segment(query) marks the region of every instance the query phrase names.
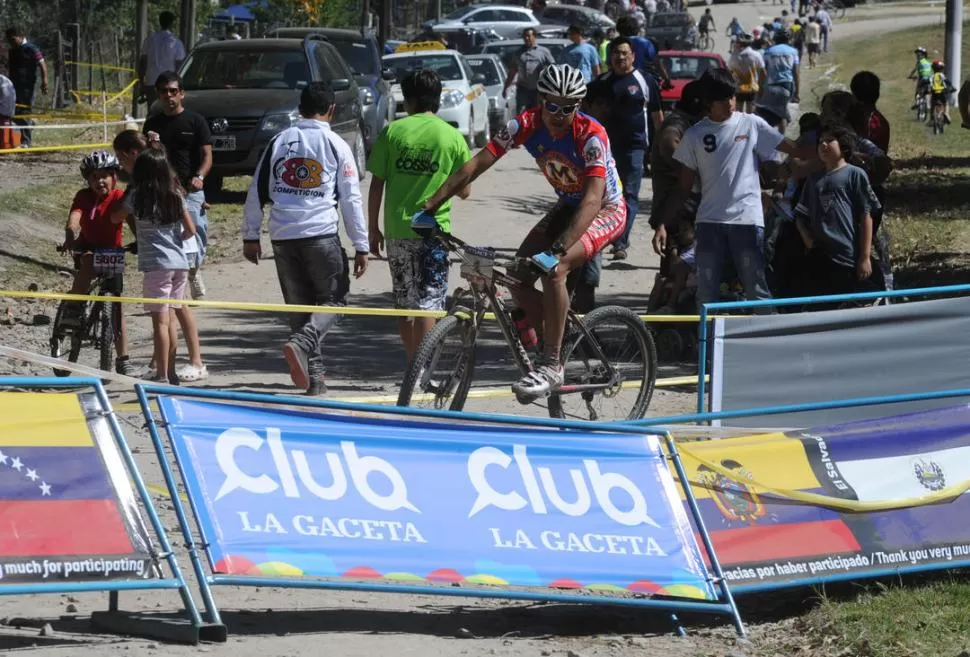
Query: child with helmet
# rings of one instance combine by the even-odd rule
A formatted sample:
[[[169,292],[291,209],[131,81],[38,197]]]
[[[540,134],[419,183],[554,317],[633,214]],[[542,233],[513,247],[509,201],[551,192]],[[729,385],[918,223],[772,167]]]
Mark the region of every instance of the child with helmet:
[[[122,247],[123,225],[112,221],[111,216],[120,206],[124,192],[117,187],[119,164],[114,155],[105,151],[95,151],[83,158],[79,168],[86,185],[74,195],[65,229],[65,240],[60,250],[74,254],[75,275],[70,294],[87,294],[94,276],[94,252],[98,249],[117,249]],[[130,375],[132,368],[127,352],[126,330],[121,305],[117,303],[119,316],[117,323],[119,330],[115,341],[116,353],[116,371],[121,374]],[[85,302],[65,302],[61,321],[67,325],[80,324]],[[109,280],[110,293],[121,297],[123,289],[123,274],[117,274]]]
[[[939,60],[932,61],[932,73],[929,82],[929,88],[931,95],[931,100],[930,107],[935,109],[938,105],[942,106],[945,124],[950,124],[948,96],[954,89],[944,73],[945,65],[943,61]]]

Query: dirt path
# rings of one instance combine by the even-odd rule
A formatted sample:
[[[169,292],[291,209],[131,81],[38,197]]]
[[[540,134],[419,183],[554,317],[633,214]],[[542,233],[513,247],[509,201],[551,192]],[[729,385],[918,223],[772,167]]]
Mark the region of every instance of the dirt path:
[[[105,606],[104,595],[12,597],[0,599],[0,618],[6,618],[0,650],[33,646],[43,656],[190,655],[199,652],[236,657],[308,657],[325,652],[345,657],[393,654],[434,657],[440,655],[498,655],[588,657],[595,655],[762,655],[754,644],[736,644],[728,629],[697,630],[686,640],[669,637],[666,623],[643,613],[560,606],[468,601],[409,596],[220,587],[215,593],[231,629],[230,643],[196,648],[160,646],[151,642],[98,636],[85,631],[84,616]],[[205,310],[198,313],[204,355],[212,374],[205,386],[236,390],[284,392],[292,390],[279,351],[287,333],[281,317],[268,314]],[[504,159],[475,186],[472,199],[456,203],[454,231],[469,242],[513,249],[552,197],[527,155],[517,151]],[[348,317],[330,337],[327,346],[330,396],[395,394],[405,359],[391,319]],[[650,200],[644,200],[627,262],[605,262],[600,299],[642,309],[658,263],[651,251],[646,221]],[[253,266],[238,259],[204,268],[210,299],[282,302],[272,261]],[[386,262],[374,261],[366,275],[352,287],[352,304],[388,308],[390,283]],[[500,385],[512,380],[513,370],[493,331],[479,352],[479,385]],[[835,42],[847,38],[936,22],[938,9],[932,14],[854,22],[836,27]],[[162,484],[157,464],[137,416],[126,412],[124,426],[143,473],[152,485]],[[0,325],[0,339],[15,347],[44,350],[47,329],[18,323]],[[713,7],[718,26],[725,26],[735,14],[747,25],[776,10],[765,3]],[[166,593],[122,594],[122,607],[154,611],[178,608],[177,596]],[[664,415],[693,408],[693,394],[660,392],[651,407],[651,413]],[[146,362],[151,348],[145,317],[134,315],[131,319],[133,357]],[[52,620],[57,633],[51,638],[37,637],[37,628],[12,629],[14,618]],[[470,402],[469,411],[522,412],[510,398]],[[0,373],[47,374],[43,368],[0,362]],[[169,502],[159,497],[159,508],[174,539],[176,525]],[[24,319],[49,309],[49,304],[23,304],[16,306]],[[786,631],[786,624],[752,628],[755,641],[768,634]],[[223,233],[215,226],[212,237],[224,243],[238,243],[238,235]],[[115,388],[112,392],[119,402],[132,401],[130,391]],[[643,199],[650,199],[649,181],[644,181]],[[526,412],[543,415],[543,409],[531,407]],[[180,550],[182,567],[188,570],[188,561]],[[457,284],[457,271],[453,267],[451,282]],[[76,605],[77,612],[68,614],[67,605]]]

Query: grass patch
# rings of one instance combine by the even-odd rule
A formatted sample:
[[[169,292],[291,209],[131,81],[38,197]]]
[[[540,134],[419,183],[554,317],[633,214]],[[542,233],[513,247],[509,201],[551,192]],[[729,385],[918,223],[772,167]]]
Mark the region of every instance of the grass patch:
[[[970,171],[970,131],[959,128],[959,113],[953,107],[954,122],[943,135],[933,135],[929,125],[917,121],[911,107],[916,83],[906,78],[915,63],[912,51],[916,45],[925,45],[932,58],[942,58],[944,43],[944,27],[935,25],[884,34],[863,39],[840,42],[834,54],[809,75],[814,93],[820,97],[830,86],[846,88],[853,74],[862,68],[868,68],[880,77],[882,84],[879,108],[891,123],[890,155],[895,159],[896,169],[887,182],[886,223],[891,235],[897,288],[965,282],[970,271],[970,261],[965,252],[970,244],[970,192],[965,183]],[[838,66],[828,85],[822,76],[831,65]],[[962,47],[964,61],[970,56],[970,41],[965,40]]]
[[[919,584],[899,585],[870,584],[850,600],[834,600],[823,597],[818,606],[797,621],[796,626],[802,636],[782,640],[774,649],[786,648],[786,654],[810,656],[869,657],[958,657],[970,648],[970,616],[965,612],[970,605],[970,583],[965,576]]]

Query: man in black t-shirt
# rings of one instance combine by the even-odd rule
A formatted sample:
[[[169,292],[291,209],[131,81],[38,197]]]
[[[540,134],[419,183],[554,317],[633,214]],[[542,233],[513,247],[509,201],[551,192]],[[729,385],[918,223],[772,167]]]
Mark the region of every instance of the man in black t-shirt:
[[[5,35],[9,45],[8,60],[9,76],[16,92],[16,115],[31,115],[39,71],[41,82],[41,93],[48,94],[48,69],[43,55],[38,47],[27,39],[22,29],[12,27],[7,29]],[[21,130],[22,144],[25,148],[30,145],[32,134],[30,130]],[[19,125],[30,125],[29,118],[15,121]]]
[[[163,112],[147,118],[143,130],[150,141],[157,140],[164,145],[170,162],[186,192],[186,206],[195,224],[199,243],[199,251],[196,263],[190,263],[190,289],[194,300],[205,296],[204,282],[198,272],[205,255],[208,223],[205,211],[204,180],[212,165],[211,135],[207,121],[202,115],[183,107],[184,91],[181,78],[174,72],[165,72],[158,77],[155,87]]]

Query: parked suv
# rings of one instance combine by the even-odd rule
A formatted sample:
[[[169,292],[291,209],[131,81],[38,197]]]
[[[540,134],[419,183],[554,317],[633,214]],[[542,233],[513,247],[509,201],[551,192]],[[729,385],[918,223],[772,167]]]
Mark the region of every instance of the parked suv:
[[[540,24],[531,10],[524,7],[511,5],[493,5],[471,4],[460,7],[437,22],[432,20],[424,22],[421,29],[433,31],[445,27],[457,27],[466,26],[473,27],[483,30],[493,30],[503,37],[520,36],[523,29],[530,27],[536,27]]]
[[[359,87],[362,110],[365,146],[368,154],[380,132],[394,117],[394,103],[390,96],[391,86],[394,79],[393,73],[386,69],[382,69],[381,54],[376,38],[354,30],[333,28],[292,27],[276,29],[270,36],[280,38],[304,38],[312,34],[322,34],[336,48],[350,68]]]
[[[360,91],[351,71],[335,47],[322,36],[316,35],[302,39],[252,39],[217,41],[199,45],[190,52],[180,71],[186,93],[184,105],[207,118],[213,139],[213,166],[206,180],[207,189],[218,192],[225,176],[252,174],[271,137],[300,120],[298,108],[301,91],[312,81],[328,81],[336,96],[336,111],[331,123],[332,129],[350,144],[361,172],[366,158],[362,125]]]

